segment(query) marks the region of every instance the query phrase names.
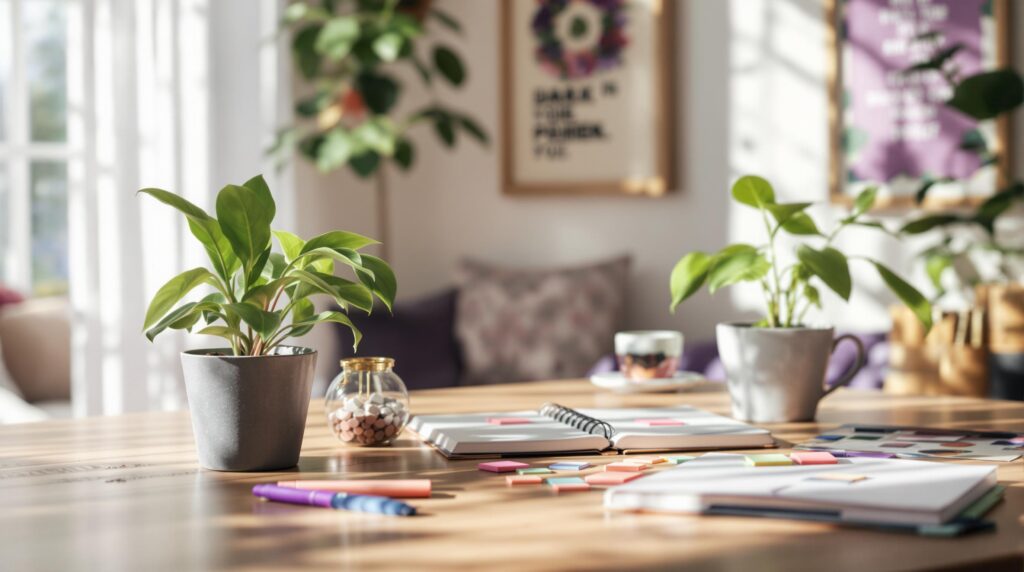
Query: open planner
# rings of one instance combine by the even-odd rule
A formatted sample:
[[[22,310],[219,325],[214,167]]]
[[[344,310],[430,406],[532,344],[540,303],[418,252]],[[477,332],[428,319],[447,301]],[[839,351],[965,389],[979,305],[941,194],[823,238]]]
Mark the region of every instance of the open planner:
[[[946,529],[935,529],[937,534],[959,534],[978,520],[1000,497],[1003,488],[997,486],[995,466],[950,464],[921,461],[868,458],[841,458],[837,464],[755,467],[747,463],[744,454],[708,453],[674,468],[607,490],[604,501],[606,508],[628,510],[779,517],[892,528],[906,528],[912,532],[929,533],[922,526],[954,525]]]
[[[417,415],[410,421],[409,428],[448,457],[526,455],[541,453],[595,453],[608,450],[627,451],[655,451],[769,447],[775,444],[769,431],[692,407],[617,409],[573,409],[549,402],[536,411],[438,415]]]

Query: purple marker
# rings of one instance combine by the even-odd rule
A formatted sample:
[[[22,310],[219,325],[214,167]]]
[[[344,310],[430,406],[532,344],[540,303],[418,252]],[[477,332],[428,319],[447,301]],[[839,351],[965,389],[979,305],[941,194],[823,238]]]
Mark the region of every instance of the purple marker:
[[[416,514],[416,509],[410,505],[387,497],[360,495],[286,487],[270,484],[260,484],[253,487],[253,495],[272,501],[311,506],[350,510],[364,512],[402,516],[410,516]]]

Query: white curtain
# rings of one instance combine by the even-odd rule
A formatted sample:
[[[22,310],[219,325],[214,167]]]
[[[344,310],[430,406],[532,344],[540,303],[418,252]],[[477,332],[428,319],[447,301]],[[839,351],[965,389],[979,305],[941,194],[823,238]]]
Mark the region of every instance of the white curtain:
[[[69,104],[82,111],[80,129],[74,130],[85,153],[71,168],[69,208],[70,282],[73,317],[72,352],[72,402],[76,416],[184,407],[185,403],[178,354],[184,348],[208,343],[167,331],[150,344],[141,331],[148,298],[168,279],[186,269],[208,263],[178,212],[134,192],[143,187],[159,187],[177,192],[212,213],[215,193],[223,185],[263,172],[276,190],[285,218],[292,210],[281,185],[288,179],[276,176],[262,152],[286,113],[285,53],[271,40],[281,7],[278,0],[78,0],[79,37],[73,39],[69,64],[72,88]]]

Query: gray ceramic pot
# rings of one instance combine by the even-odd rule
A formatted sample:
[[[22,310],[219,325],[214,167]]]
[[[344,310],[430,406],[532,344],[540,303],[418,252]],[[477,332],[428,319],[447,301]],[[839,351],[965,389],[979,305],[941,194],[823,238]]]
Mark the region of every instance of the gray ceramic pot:
[[[833,327],[763,328],[734,323],[718,325],[716,331],[718,349],[726,373],[734,418],[761,423],[772,422],[807,421],[814,419],[819,401],[837,388],[849,383],[865,362],[864,348],[856,336],[844,335],[834,339]],[[824,387],[828,363],[835,346],[848,339],[856,345],[858,353],[856,364],[829,388]]]
[[[254,357],[246,356],[232,356],[229,349],[195,350],[182,352],[182,363],[194,434],[200,465],[208,469],[226,471],[253,471],[282,469],[295,466],[298,462],[306,422],[317,353],[307,347],[276,347],[274,355]]]

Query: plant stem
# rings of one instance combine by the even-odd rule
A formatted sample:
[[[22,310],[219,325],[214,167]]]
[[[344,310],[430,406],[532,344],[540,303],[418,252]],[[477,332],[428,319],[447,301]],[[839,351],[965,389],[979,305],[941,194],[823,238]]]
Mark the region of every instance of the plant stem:
[[[769,323],[771,327],[778,327],[781,316],[777,315],[780,305],[781,286],[780,275],[778,267],[778,261],[775,246],[775,232],[772,228],[766,211],[761,209],[762,217],[769,235],[770,263],[775,284],[775,290],[768,289],[771,300],[770,307]]]

